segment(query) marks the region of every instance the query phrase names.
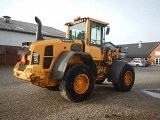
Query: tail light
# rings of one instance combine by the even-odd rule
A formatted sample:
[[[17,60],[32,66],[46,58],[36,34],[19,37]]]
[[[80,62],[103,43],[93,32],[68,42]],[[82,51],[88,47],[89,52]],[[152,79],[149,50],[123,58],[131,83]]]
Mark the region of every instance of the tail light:
[[[26,57],[25,55],[27,55],[23,52],[22,51],[21,58],[21,62],[22,64],[26,64],[26,60],[27,62]]]

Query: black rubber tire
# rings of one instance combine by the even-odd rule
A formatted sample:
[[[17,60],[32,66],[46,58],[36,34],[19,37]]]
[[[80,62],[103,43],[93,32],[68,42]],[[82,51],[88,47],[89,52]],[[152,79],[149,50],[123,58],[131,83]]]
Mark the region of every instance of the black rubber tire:
[[[75,64],[77,65],[73,65],[68,68],[67,69],[64,76],[62,80],[60,80],[59,85],[60,92],[63,97],[68,100],[75,102],[80,102],[86,100],[91,94],[94,88],[94,76],[91,69],[87,66],[83,64]],[[83,93],[82,94],[78,94],[74,89],[74,82],[77,76],[81,74],[85,74],[89,79],[89,86],[87,90]]]
[[[118,84],[119,83],[113,83],[112,81],[112,84],[114,87],[116,91],[120,91]]]
[[[55,86],[51,86],[47,87],[48,90],[59,91],[59,85]]]
[[[95,84],[102,84],[105,80],[106,79],[102,80],[99,80],[95,81]]]
[[[136,66],[137,67],[139,67],[138,63]]]
[[[118,91],[126,92],[130,90],[133,86],[135,79],[135,72],[132,66],[131,66],[127,64],[126,64],[122,70],[120,74],[119,79],[117,83],[112,83],[115,89]],[[132,75],[132,79],[130,84],[129,85],[125,85],[124,80],[125,73],[127,72],[128,70]]]

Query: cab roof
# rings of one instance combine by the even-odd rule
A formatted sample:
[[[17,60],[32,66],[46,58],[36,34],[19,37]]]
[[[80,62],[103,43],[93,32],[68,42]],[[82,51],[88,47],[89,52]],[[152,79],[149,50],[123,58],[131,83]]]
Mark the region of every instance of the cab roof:
[[[71,26],[78,23],[83,22],[85,22],[88,18],[89,21],[93,21],[104,25],[110,25],[108,24],[110,23],[99,20],[89,17],[84,17],[82,18],[79,16],[75,18],[74,21],[75,22],[69,22],[64,25]]]

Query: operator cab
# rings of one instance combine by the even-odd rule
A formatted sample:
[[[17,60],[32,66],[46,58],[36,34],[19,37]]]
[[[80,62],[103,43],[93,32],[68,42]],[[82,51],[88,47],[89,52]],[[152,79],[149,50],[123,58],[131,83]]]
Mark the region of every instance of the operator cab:
[[[65,24],[68,28],[66,34],[67,32],[66,37],[68,39],[79,39],[84,41],[85,43],[85,45],[96,46],[101,49],[102,49],[102,47],[105,41],[105,35],[108,35],[110,29],[108,25],[109,25],[109,23],[103,22],[92,18],[86,17],[84,18],[78,17],[74,19],[74,22],[70,22]]]

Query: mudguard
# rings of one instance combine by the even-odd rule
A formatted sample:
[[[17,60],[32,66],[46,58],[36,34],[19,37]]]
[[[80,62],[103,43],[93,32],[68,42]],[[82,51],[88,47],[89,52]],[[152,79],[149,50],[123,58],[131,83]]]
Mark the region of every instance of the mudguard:
[[[57,80],[62,79],[62,78],[64,75],[67,65],[68,60],[74,55],[76,54],[80,55],[83,62],[92,69],[95,76],[97,75],[97,70],[96,65],[93,60],[89,53],[75,51],[71,51],[67,52],[68,51],[61,53],[61,54],[54,65],[51,72],[50,77],[51,79],[55,79]]]
[[[129,64],[125,61],[121,60],[117,60],[115,61],[114,61],[112,65],[110,67],[107,75],[109,83],[110,82],[117,83],[119,79],[119,76],[122,70],[126,64]]]

